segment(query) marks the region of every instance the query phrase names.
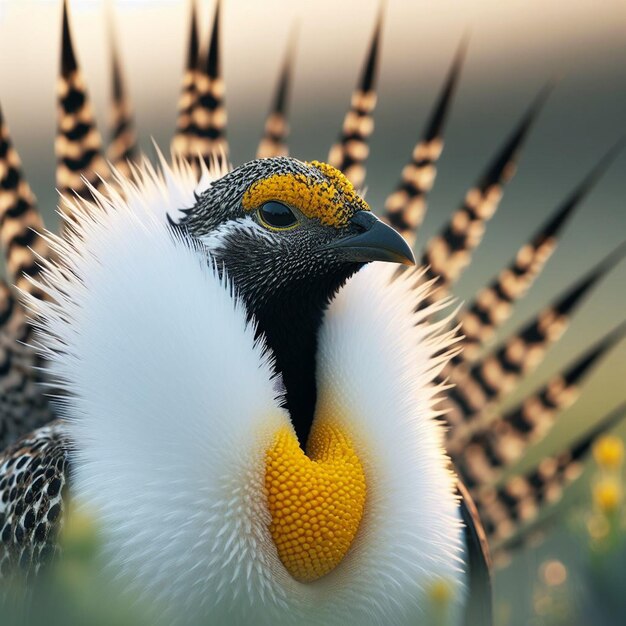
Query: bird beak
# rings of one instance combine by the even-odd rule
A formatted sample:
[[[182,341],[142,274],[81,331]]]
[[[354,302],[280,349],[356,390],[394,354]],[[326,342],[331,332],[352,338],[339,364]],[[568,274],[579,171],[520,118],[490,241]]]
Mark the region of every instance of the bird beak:
[[[415,265],[415,257],[409,245],[400,234],[377,218],[372,212],[360,210],[350,219],[350,225],[360,231],[327,245],[324,249],[342,250],[344,260],[355,262],[362,262],[381,261],[399,263],[405,265]]]

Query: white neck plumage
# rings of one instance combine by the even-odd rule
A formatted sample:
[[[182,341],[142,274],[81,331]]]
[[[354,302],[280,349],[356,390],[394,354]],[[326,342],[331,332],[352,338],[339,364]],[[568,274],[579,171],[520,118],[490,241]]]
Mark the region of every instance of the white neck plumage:
[[[395,266],[369,265],[346,283],[329,307],[319,337],[317,415],[328,416],[350,437],[364,471],[367,492],[358,530],[345,557],[331,572],[313,582],[297,582],[280,559],[271,532],[265,477],[267,454],[278,432],[291,428],[288,415],[278,405],[270,358],[254,340],[254,332],[227,282],[218,278],[206,254],[171,234],[165,212],[192,205],[196,184],[189,170],[180,164],[161,175],[144,165],[134,187],[124,182],[122,191],[79,216],[78,235],[54,243],[67,268],[49,265],[46,287],[52,301],[33,304],[43,319],[40,339],[54,375],[71,394],[62,412],[76,446],[71,487],[74,498],[95,518],[111,570],[127,579],[129,586],[171,610],[170,618],[184,610],[186,620],[196,616],[217,624],[265,624],[414,623],[426,608],[428,588],[442,578],[451,586],[457,607],[461,602],[461,529],[451,476],[446,468],[440,427],[434,421],[437,390],[431,382],[446,358],[436,356],[452,343],[452,336],[424,323],[430,310],[415,313],[417,273],[411,271],[392,281]]]

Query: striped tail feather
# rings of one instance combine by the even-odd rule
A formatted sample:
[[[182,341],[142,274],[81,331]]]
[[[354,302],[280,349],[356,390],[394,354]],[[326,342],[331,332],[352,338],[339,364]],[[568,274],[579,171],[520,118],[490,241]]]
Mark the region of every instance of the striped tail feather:
[[[413,246],[427,210],[427,196],[434,184],[437,171],[436,164],[444,148],[444,130],[461,72],[467,50],[468,39],[464,38],[460,43],[446,80],[421,139],[414,147],[411,159],[403,169],[401,178],[395,190],[386,198],[382,219],[395,229]]]
[[[12,443],[23,434],[46,423],[55,417],[39,384],[40,374],[36,367],[40,364],[34,350],[26,344],[31,339],[32,327],[13,287],[0,278],[0,450]],[[21,160],[12,143],[8,127],[0,109],[0,238],[5,255],[8,280],[18,288],[38,298],[46,297],[28,278],[38,276],[42,270],[38,260],[49,255],[48,244],[42,235],[44,224],[36,205],[36,199],[23,174]]]
[[[58,124],[55,148],[57,158],[56,183],[59,191],[65,198],[73,198],[75,193],[84,198],[91,198],[88,183],[99,189],[102,179],[109,175],[110,170],[103,155],[102,141],[89,100],[86,85],[76,59],[70,30],[67,0],[63,1],[61,71],[57,89],[58,99]],[[62,210],[69,215],[69,206],[65,203],[61,203]]]
[[[187,53],[187,59],[182,81],[181,92],[179,97],[176,129],[171,144],[171,150],[175,154],[191,161],[194,157],[191,151],[192,135],[193,137],[191,115],[197,101],[197,83],[199,76],[199,39],[196,0],[191,0],[190,29]]]
[[[37,255],[44,257],[48,256],[48,246],[41,234],[44,228],[43,220],[37,208],[35,197],[23,174],[21,160],[12,143],[8,127],[0,109],[0,240],[4,250],[9,282],[29,293],[42,298],[41,292],[25,276],[37,276],[40,271]]]
[[[517,253],[512,262],[493,279],[460,314],[461,332],[464,336],[464,350],[451,362],[451,367],[457,367],[466,362],[475,360],[482,346],[492,338],[498,328],[511,316],[514,303],[525,295],[534,281],[541,272],[557,246],[560,233],[574,212],[590,192],[623,147],[624,141],[620,140],[605,154],[584,179],[556,209],[549,219]]]
[[[475,495],[476,504],[491,544],[497,550],[499,544],[513,537],[536,520],[546,505],[554,504],[561,499],[564,488],[574,482],[581,474],[583,465],[596,439],[615,426],[626,417],[626,402],[600,420],[590,431],[576,440],[564,451],[545,458],[532,470],[522,475],[517,475],[509,479],[502,485],[486,489]]]
[[[137,141],[132,104],[125,84],[117,41],[113,29],[113,17],[109,19],[110,29],[109,35],[111,54],[111,94],[110,119],[110,141],[107,151],[107,156],[112,165],[124,176],[129,176],[131,172],[128,162],[137,159]]]
[[[506,393],[510,393],[519,383],[521,379],[535,369],[543,359],[549,347],[559,339],[567,328],[571,317],[583,300],[600,281],[626,254],[626,242],[624,242],[566,290],[529,322],[469,369],[467,375],[456,380],[456,386],[450,390],[446,399],[447,420],[453,427],[449,433],[451,447],[458,445],[458,441],[466,439],[486,410]]]
[[[290,155],[287,140],[289,134],[288,113],[288,104],[292,78],[294,57],[295,57],[296,37],[294,28],[290,38],[281,70],[277,87],[272,106],[265,123],[264,132],[257,149],[256,158],[266,158]]]
[[[0,279],[0,449],[3,449],[24,434],[54,419],[54,415],[41,386],[38,370],[33,369],[40,363],[33,349],[23,344],[30,339],[32,327],[26,317],[25,310],[17,300],[15,292],[5,281]]]
[[[2,337],[3,342],[10,339],[16,346],[29,339],[31,331],[30,325],[26,324],[25,310],[19,302],[13,287],[10,286],[4,279],[0,278],[0,337]],[[6,368],[2,366],[2,371],[6,374]]]
[[[366,172],[365,164],[369,153],[368,141],[374,129],[373,113],[377,102],[376,84],[383,18],[382,6],[377,20],[364,67],[359,82],[352,95],[351,105],[344,119],[342,129],[337,142],[331,147],[327,162],[343,172],[356,188],[362,187],[365,180]]]
[[[214,159],[221,163],[228,159],[228,145],[226,137],[227,113],[225,102],[225,85],[221,69],[220,46],[221,0],[217,0],[206,58],[204,62],[200,64],[196,84],[196,99],[192,106],[191,112],[190,137],[190,152],[193,159],[201,158],[207,163]]]
[[[581,392],[581,386],[592,371],[618,342],[626,335],[626,322],[606,335],[576,359],[561,373],[554,376],[544,385],[526,398],[516,407],[472,434],[471,438],[461,446],[449,451],[453,456],[457,470],[468,488],[472,491],[486,484],[498,482],[504,471],[520,460],[529,447],[545,437],[560,415],[575,403]]]
[[[428,279],[438,277],[438,285],[431,298],[436,299],[447,295],[448,290],[459,278],[470,262],[472,253],[478,246],[482,240],[486,224],[493,216],[499,205],[505,184],[511,180],[515,172],[516,163],[523,144],[528,134],[554,85],[550,82],[540,92],[514,131],[489,165],[475,186],[467,192],[461,206],[454,214],[441,233],[429,240],[422,258],[421,263],[429,268],[426,276]]]

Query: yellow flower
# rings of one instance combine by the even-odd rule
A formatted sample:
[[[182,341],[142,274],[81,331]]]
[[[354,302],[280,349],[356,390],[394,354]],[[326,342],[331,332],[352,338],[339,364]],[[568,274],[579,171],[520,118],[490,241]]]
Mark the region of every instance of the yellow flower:
[[[447,604],[453,599],[453,591],[451,586],[448,581],[440,578],[434,581],[430,586],[428,590],[428,594],[431,600],[434,604],[442,606]]]
[[[587,522],[587,529],[592,540],[599,541],[607,537],[610,531],[611,527],[609,522],[603,514],[595,513]]]
[[[96,552],[98,542],[97,533],[97,529],[93,518],[88,512],[83,509],[78,509],[70,503],[61,535],[61,541],[65,558],[64,561],[75,559],[82,562],[88,562]]]
[[[64,538],[69,539],[78,539],[91,538],[95,532],[93,517],[83,509],[79,509],[71,504],[67,513],[63,531]]]
[[[603,479],[594,486],[593,495],[596,506],[602,511],[606,513],[614,512],[619,506],[621,499],[621,489],[619,483],[612,479]]]
[[[540,574],[546,585],[554,587],[555,586],[559,586],[566,582],[568,574],[567,569],[563,563],[557,560],[547,560],[540,566]]]
[[[608,469],[616,469],[622,464],[624,453],[624,446],[621,439],[612,435],[607,435],[600,438],[595,444],[593,450],[593,454],[597,464],[601,467]]]

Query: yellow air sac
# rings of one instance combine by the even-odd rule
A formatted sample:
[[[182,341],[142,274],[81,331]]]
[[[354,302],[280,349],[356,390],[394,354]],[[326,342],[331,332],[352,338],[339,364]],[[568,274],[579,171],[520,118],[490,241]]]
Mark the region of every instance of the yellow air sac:
[[[338,427],[322,423],[313,427],[308,444],[308,457],[302,450],[294,433],[288,428],[281,429],[267,453],[265,481],[271,518],[270,530],[281,561],[292,576],[300,582],[311,582],[331,572],[346,555],[357,532],[363,513],[366,494],[366,484],[363,469],[350,440]]]

